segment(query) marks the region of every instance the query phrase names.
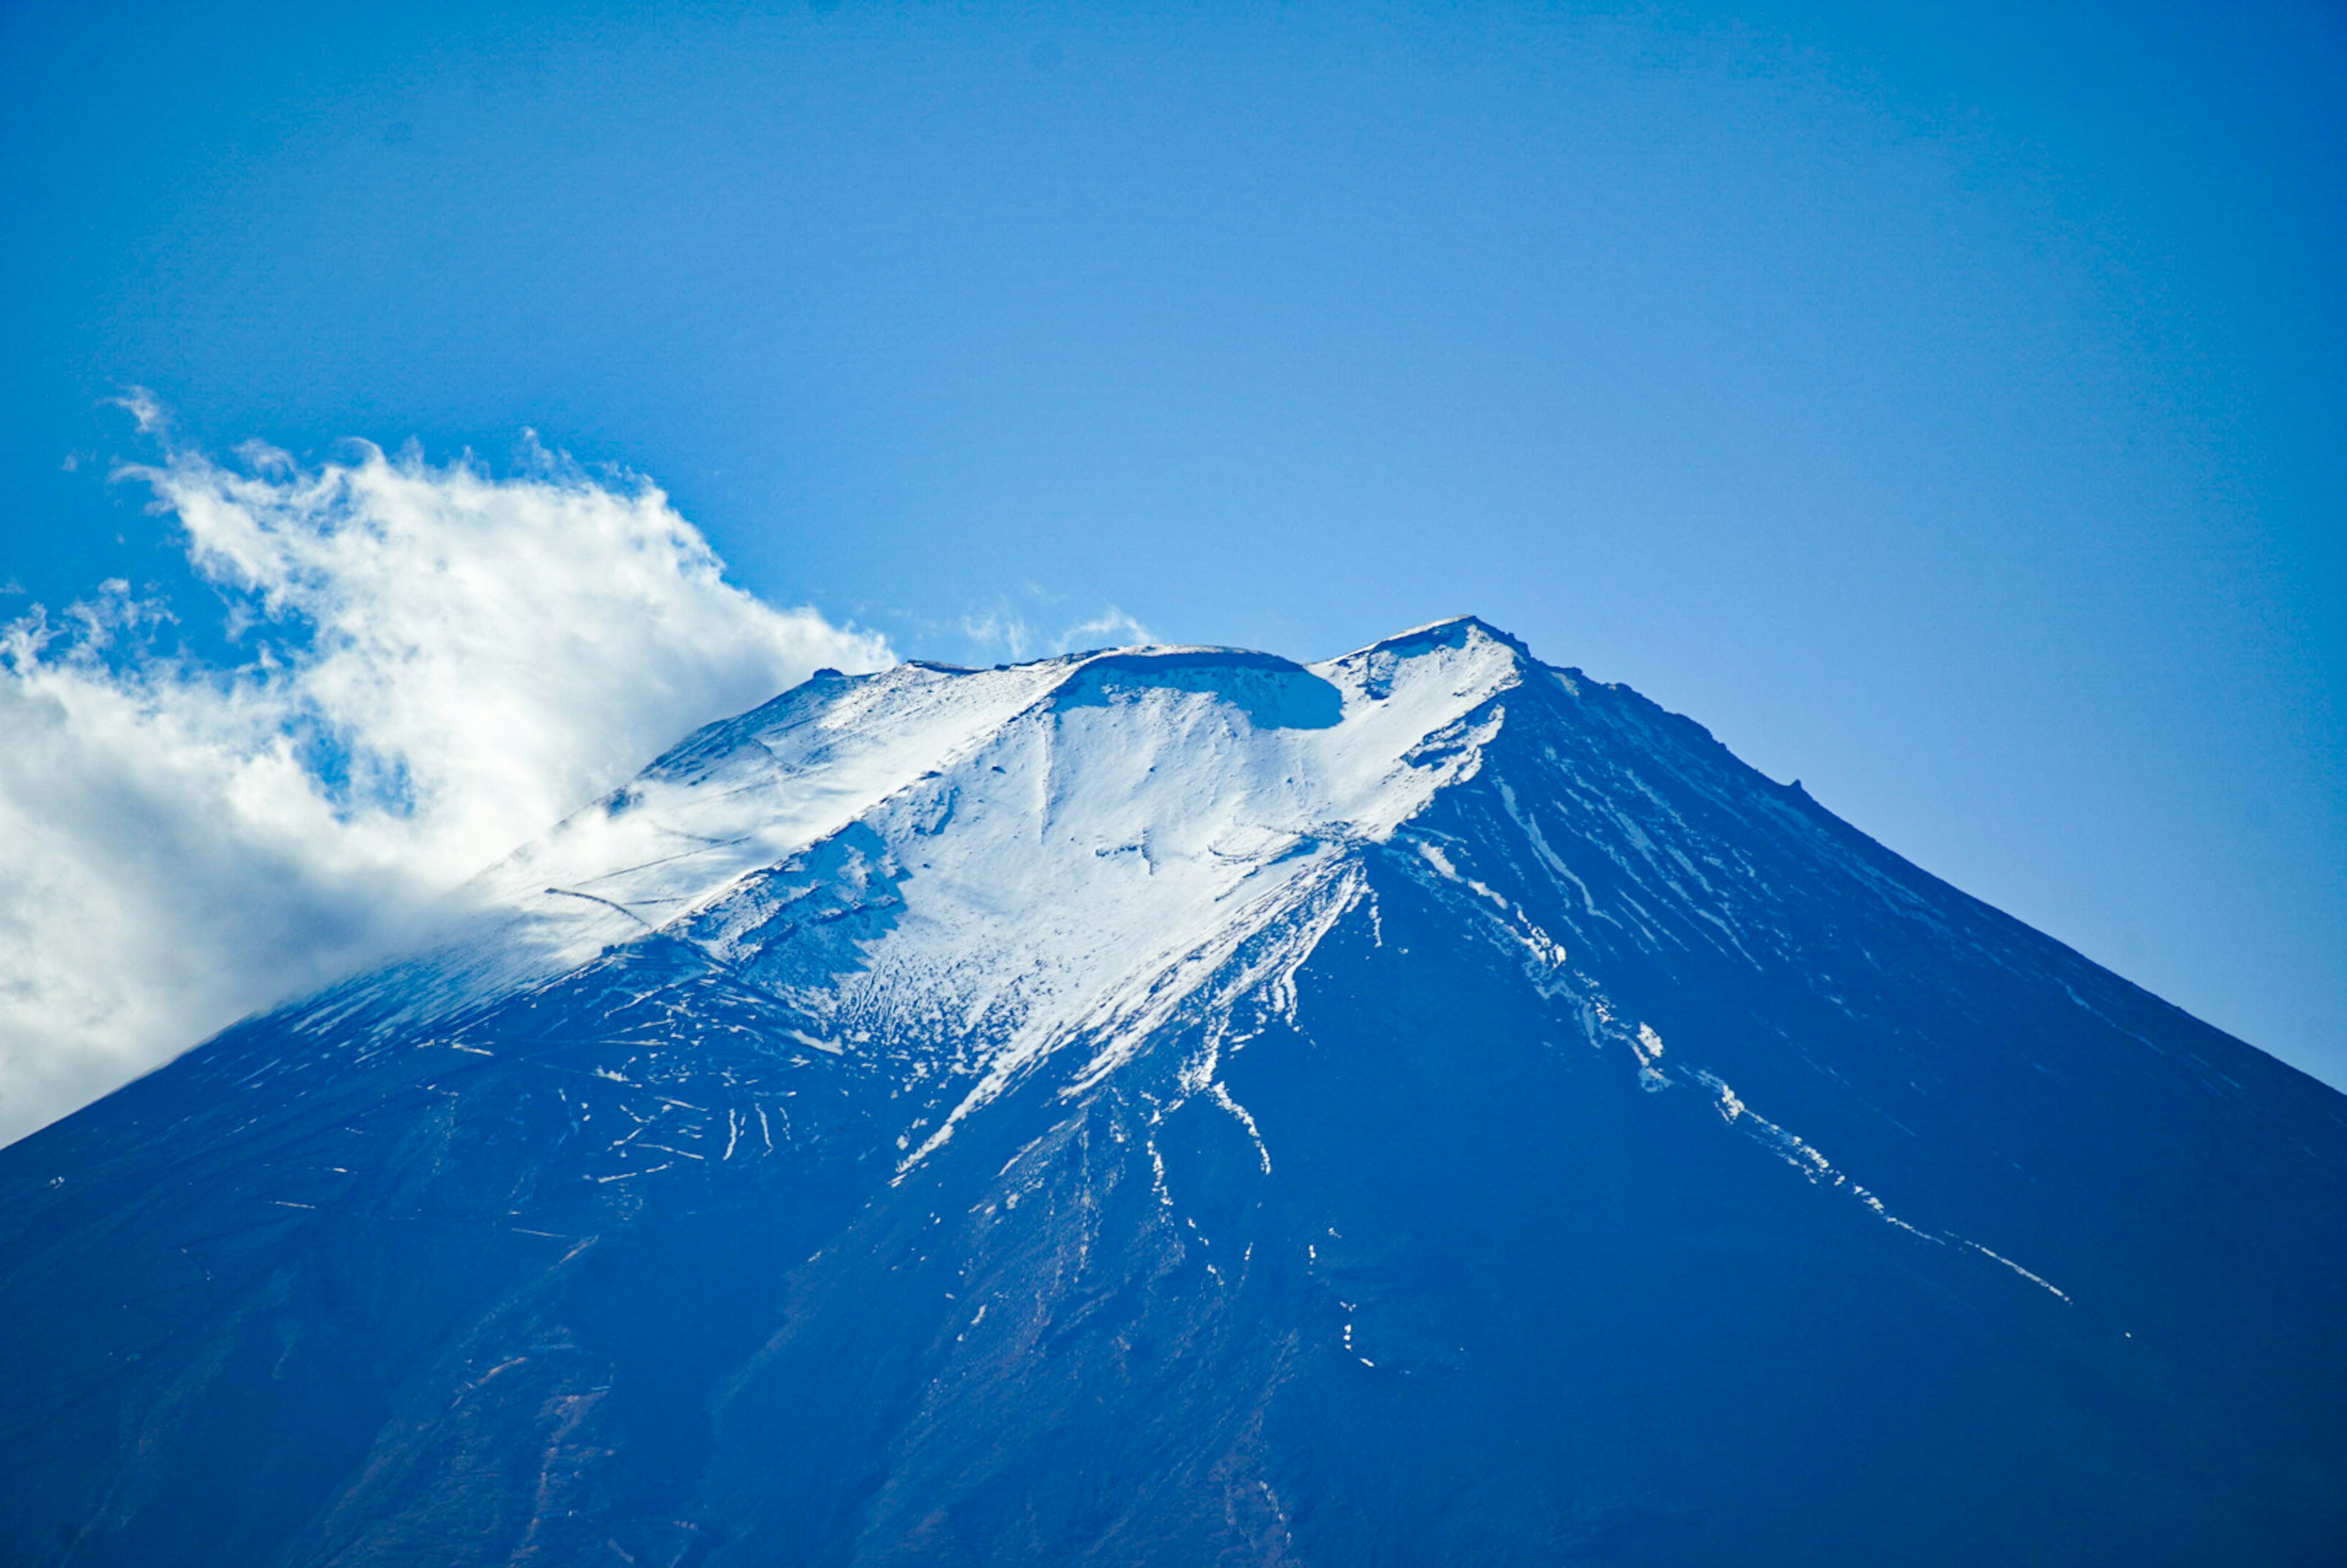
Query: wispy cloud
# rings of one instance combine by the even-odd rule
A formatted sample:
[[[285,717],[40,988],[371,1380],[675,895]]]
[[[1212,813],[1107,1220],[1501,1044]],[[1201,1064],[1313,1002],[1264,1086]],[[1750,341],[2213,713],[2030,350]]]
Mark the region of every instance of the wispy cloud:
[[[1057,618],[1043,614],[1040,607],[1033,613],[1019,610],[1005,602],[966,613],[957,630],[975,649],[1016,661],[1087,649],[1152,642],[1161,640],[1138,620],[1112,605],[1052,630],[1048,623]],[[1048,605],[1051,598],[1038,589],[1030,589],[1030,597]]]
[[[177,518],[191,567],[228,600],[229,660],[174,652],[173,608],[115,582],[56,614],[36,607],[0,632],[0,1143],[22,1134],[162,1061],[235,1018],[383,953],[436,897],[631,772],[692,726],[758,702],[822,665],[869,670],[891,660],[886,643],[805,610],[774,610],[732,585],[705,540],[650,483],[599,480],[550,456],[514,477],[358,446],[352,460],[311,467],[255,446],[231,465],[183,448],[118,473]],[[143,432],[168,433],[164,412],[142,394],[126,402]]]

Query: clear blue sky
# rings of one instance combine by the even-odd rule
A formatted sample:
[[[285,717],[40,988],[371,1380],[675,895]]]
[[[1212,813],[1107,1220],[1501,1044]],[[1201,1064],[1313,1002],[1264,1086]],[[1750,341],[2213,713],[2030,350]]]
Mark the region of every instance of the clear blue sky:
[[[1919,863],[2283,1058],[2347,1084],[2347,9],[2337,5],[1174,5],[186,6],[79,1],[0,9],[2,578],[55,606],[111,577],[174,581],[167,531],[105,467],[141,451],[109,395],[150,386],[190,440],[221,452],[252,436],[319,456],[346,436],[505,460],[521,436],[656,478],[757,593],[884,631],[903,653],[995,661],[1010,651],[972,627],[1023,622],[1038,645],[1113,608],[1163,636],[1324,656],[1436,616],[1470,610],[1682,712]]]

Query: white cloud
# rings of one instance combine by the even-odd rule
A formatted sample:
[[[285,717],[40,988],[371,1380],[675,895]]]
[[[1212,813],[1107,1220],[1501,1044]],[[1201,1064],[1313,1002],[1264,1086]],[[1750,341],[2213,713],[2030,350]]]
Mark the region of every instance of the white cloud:
[[[1153,642],[1161,640],[1140,620],[1113,606],[1051,632],[1038,627],[1032,620],[1000,602],[992,608],[966,613],[957,630],[976,651],[1002,653],[1013,662],[1082,650]],[[1040,590],[1030,589],[1030,595],[1041,599]]]
[[[834,626],[811,610],[776,610],[731,585],[705,540],[649,483],[601,483],[553,457],[510,479],[363,447],[354,461],[305,469],[280,452],[251,446],[234,467],[179,450],[157,466],[122,470],[179,520],[191,566],[228,600],[234,659],[220,663],[166,651],[172,615],[117,582],[56,617],[36,610],[0,632],[0,1143],[23,1134],[151,1067],[248,1011],[318,984],[397,945],[429,901],[636,769],[693,726],[758,702],[825,664],[858,671],[890,661],[882,639]],[[164,430],[160,410],[142,397],[131,407],[144,431]]]
[[[1071,650],[1153,642],[1159,641],[1150,629],[1135,618],[1112,606],[1095,616],[1067,628],[1061,635],[1060,641],[1065,648]]]

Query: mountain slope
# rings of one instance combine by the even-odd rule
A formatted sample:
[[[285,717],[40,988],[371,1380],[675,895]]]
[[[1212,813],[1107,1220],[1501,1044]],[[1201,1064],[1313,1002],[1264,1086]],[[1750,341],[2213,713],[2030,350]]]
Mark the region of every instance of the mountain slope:
[[[815,682],[691,741],[478,883],[438,949],[231,1031],[0,1160],[0,1559],[59,1563],[2336,1563],[2346,1548],[2347,1101],[1924,875],[1634,693],[1547,667],[1481,622],[1452,621],[1313,668],[1228,650],[1132,650],[982,672],[920,666]]]

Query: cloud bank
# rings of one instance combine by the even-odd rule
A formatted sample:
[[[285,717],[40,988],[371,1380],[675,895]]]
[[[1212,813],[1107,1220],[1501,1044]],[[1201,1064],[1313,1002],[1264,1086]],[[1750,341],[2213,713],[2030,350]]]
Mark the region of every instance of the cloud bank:
[[[171,608],[114,582],[56,616],[37,609],[0,633],[0,1143],[92,1100],[250,1011],[322,983],[400,943],[436,897],[632,772],[693,726],[758,702],[824,665],[863,671],[891,661],[882,639],[831,624],[811,610],[776,610],[732,585],[704,538],[648,482],[601,482],[553,456],[510,478],[360,446],[355,460],[312,467],[256,446],[230,466],[185,450],[119,473],[177,518],[191,569],[227,601],[226,658],[191,654]]]

